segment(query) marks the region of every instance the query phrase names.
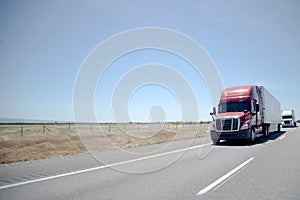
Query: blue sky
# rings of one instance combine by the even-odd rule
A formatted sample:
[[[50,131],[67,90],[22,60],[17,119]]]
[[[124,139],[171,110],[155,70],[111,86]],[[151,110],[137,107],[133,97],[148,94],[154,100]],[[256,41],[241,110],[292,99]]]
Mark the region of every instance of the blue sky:
[[[73,120],[73,111],[72,100],[74,83],[80,67],[89,54],[97,45],[113,35],[130,29],[148,27],[158,27],[172,29],[187,35],[199,43],[209,55],[215,64],[222,78],[224,87],[253,84],[264,85],[281,103],[282,109],[295,109],[297,118],[300,119],[300,83],[299,79],[300,71],[300,1],[200,1],[196,0],[178,1],[116,1],[112,0],[106,1],[28,1],[2,0],[0,4],[0,87],[1,94],[0,109],[0,118],[21,118],[53,120]],[[135,52],[124,56],[115,61],[99,81],[95,94],[95,112],[99,121],[114,121],[111,103],[113,91],[119,79],[129,71],[140,65],[150,63],[158,63],[167,65],[175,70],[189,81],[197,99],[200,120],[210,120],[209,112],[212,106],[209,92],[203,78],[196,73],[190,65],[180,58],[165,52],[148,50]],[[162,112],[157,105],[164,108],[164,116],[167,121],[181,120],[180,106],[176,97],[168,88],[153,84],[145,86],[134,92],[128,102],[128,111],[134,121],[148,121],[151,117],[151,109]]]

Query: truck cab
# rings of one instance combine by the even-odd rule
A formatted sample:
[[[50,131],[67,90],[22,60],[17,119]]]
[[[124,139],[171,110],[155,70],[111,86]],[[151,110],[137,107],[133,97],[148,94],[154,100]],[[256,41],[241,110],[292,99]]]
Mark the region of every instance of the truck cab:
[[[214,108],[211,114],[213,118],[210,133],[213,143],[216,144],[221,140],[247,140],[254,143],[255,138],[262,136],[268,136],[270,128],[274,129],[274,123],[277,130],[277,125],[281,123],[280,116],[280,103],[262,87],[254,86],[240,86],[225,89],[222,93],[218,106],[218,109]],[[270,119],[274,114],[279,116],[274,120]],[[270,108],[270,104],[277,104]],[[268,119],[271,122],[265,123]],[[265,101],[268,101],[267,106]]]
[[[259,112],[259,103],[260,101],[258,92],[258,88],[254,86],[244,86],[240,87],[227,88],[223,91],[218,105],[218,113],[211,113],[215,115],[215,117],[211,129],[211,136],[213,143],[217,144],[221,140],[244,139],[252,140],[255,136],[252,130],[254,130],[253,127],[258,127],[261,122],[261,116]]]
[[[294,110],[286,110],[282,111],[281,117],[282,119],[282,127],[294,127],[296,126],[296,122],[294,112]]]

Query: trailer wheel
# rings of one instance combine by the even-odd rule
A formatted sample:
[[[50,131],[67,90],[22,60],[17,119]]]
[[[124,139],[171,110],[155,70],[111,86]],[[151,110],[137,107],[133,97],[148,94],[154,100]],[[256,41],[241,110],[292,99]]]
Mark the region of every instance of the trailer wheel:
[[[277,132],[281,132],[281,125],[279,123],[278,126]]]
[[[268,137],[270,133],[269,132],[269,126],[268,125],[264,125],[263,128],[263,134],[266,139]]]

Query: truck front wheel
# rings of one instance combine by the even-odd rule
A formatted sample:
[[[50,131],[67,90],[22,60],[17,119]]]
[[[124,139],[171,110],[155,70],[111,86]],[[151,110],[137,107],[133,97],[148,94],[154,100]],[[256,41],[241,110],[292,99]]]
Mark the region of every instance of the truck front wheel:
[[[253,129],[248,130],[250,131],[250,134],[249,143],[252,144],[255,142],[255,133]]]

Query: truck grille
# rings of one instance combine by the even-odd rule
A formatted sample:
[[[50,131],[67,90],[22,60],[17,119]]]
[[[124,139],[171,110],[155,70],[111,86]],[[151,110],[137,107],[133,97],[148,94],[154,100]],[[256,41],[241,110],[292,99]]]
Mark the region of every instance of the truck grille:
[[[239,119],[237,118],[229,118],[227,119],[217,119],[216,122],[216,130],[219,131],[237,131],[239,126]]]

